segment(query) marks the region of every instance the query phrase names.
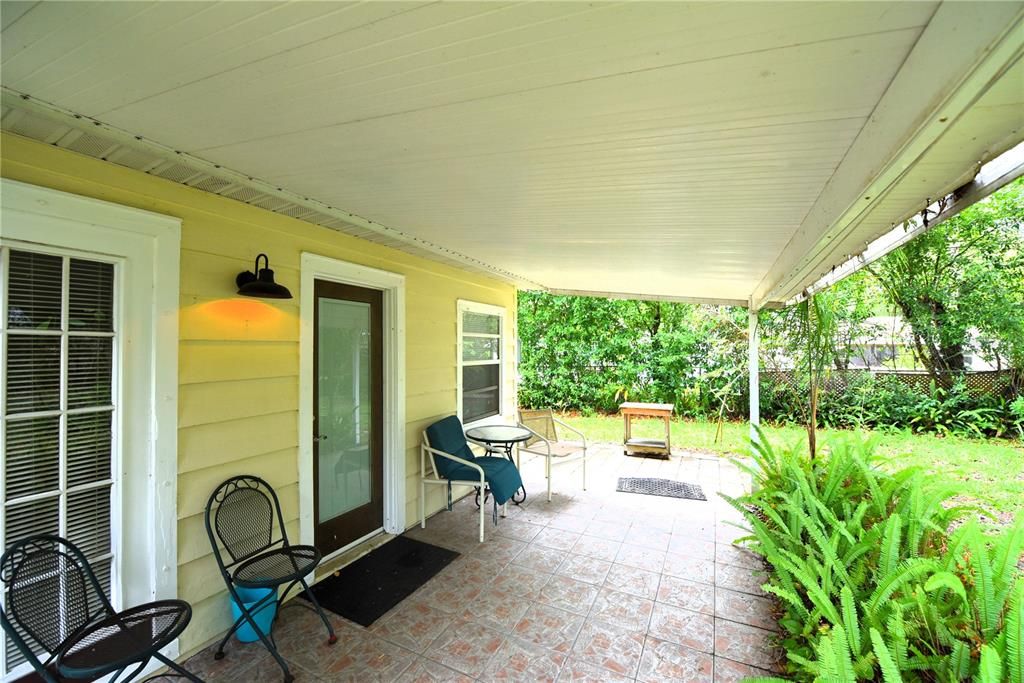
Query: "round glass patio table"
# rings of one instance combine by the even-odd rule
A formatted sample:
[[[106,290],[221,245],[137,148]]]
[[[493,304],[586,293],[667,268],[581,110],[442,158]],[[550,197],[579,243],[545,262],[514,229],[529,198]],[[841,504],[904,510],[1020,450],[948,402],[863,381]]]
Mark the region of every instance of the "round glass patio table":
[[[486,425],[470,428],[465,433],[467,439],[490,447],[497,446],[504,450],[506,455],[510,461],[514,462],[512,455],[513,450],[516,444],[526,442],[532,437],[533,433],[523,427],[508,425]],[[512,500],[514,504],[519,505],[526,499],[525,486],[520,489],[522,495],[514,494]]]

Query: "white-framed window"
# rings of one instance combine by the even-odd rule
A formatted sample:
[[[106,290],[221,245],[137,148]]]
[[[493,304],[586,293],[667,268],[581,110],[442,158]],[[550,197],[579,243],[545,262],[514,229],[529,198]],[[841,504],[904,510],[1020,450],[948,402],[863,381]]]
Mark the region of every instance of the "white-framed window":
[[[177,596],[176,496],[177,470],[177,330],[180,227],[178,219],[8,180],[0,180],[0,429],[0,546],[38,533],[54,533],[67,538],[83,549],[115,608]],[[11,682],[30,670],[4,636],[0,649],[0,679]],[[176,657],[176,643],[163,652]]]
[[[111,580],[115,556],[112,532],[116,529],[118,452],[117,434],[120,362],[117,263],[47,250],[0,246],[0,345],[4,380],[0,384],[0,424],[3,482],[0,492],[0,547],[36,534],[58,534],[82,548],[105,591],[117,601],[116,586]],[[8,666],[19,664],[21,659],[11,641],[5,649]]]
[[[459,300],[457,310],[458,362],[458,404],[460,419],[467,425],[501,415],[504,398],[504,348],[506,308],[463,300]]]

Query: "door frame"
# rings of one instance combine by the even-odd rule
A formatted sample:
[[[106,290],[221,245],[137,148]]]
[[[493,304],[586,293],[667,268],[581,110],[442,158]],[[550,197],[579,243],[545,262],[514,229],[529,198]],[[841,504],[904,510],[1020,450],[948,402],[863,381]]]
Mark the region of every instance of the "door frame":
[[[323,280],[379,290],[383,293],[383,423],[383,527],[325,556],[324,561],[337,556],[382,531],[398,535],[405,531],[405,459],[405,275],[339,260],[304,251],[301,255],[299,398],[298,425],[299,518],[301,544],[314,543],[315,528],[312,423],[314,414],[313,401],[314,280]]]

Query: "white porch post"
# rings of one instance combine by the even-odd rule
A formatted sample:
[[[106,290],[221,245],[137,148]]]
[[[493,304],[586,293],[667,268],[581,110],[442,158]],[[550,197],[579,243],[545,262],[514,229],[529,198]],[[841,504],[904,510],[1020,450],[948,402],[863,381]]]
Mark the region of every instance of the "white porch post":
[[[749,381],[749,409],[750,439],[755,442],[759,441],[756,428],[759,424],[759,342],[758,311],[750,305],[748,309],[748,359]]]

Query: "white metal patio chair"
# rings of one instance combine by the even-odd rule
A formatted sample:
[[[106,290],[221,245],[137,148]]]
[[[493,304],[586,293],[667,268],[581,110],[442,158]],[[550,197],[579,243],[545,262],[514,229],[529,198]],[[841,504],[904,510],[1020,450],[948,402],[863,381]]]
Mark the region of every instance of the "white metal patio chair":
[[[484,542],[486,495],[489,490],[494,502],[493,520],[496,526],[499,504],[505,517],[507,511],[507,502],[523,485],[517,466],[503,456],[501,451],[488,449],[486,456],[475,456],[466,440],[461,421],[455,416],[449,416],[431,425],[423,432],[421,448],[420,504],[421,528],[425,528],[426,518],[425,493],[427,484],[447,486],[448,510],[452,507],[452,483],[477,487],[480,511],[479,528],[479,541]]]
[[[519,409],[519,425],[532,433],[534,437],[519,446],[519,451],[545,456],[545,474],[547,481],[547,499],[550,503],[552,496],[552,465],[570,462],[581,461],[582,467],[583,490],[586,490],[586,468],[587,440],[583,433],[571,427],[564,422],[555,418],[551,409]],[[558,427],[577,435],[580,441],[564,441],[559,438]]]

